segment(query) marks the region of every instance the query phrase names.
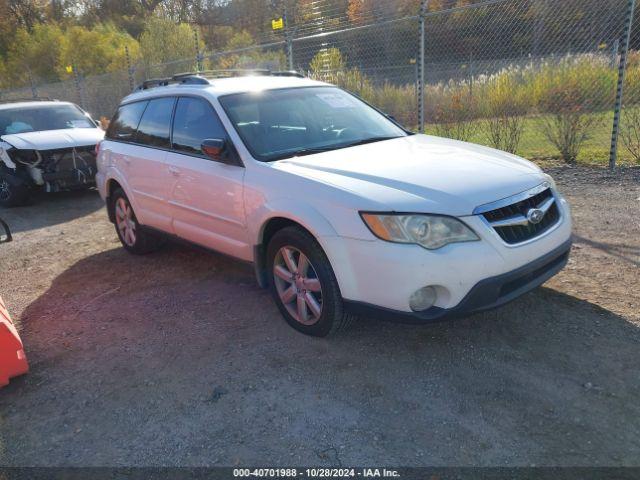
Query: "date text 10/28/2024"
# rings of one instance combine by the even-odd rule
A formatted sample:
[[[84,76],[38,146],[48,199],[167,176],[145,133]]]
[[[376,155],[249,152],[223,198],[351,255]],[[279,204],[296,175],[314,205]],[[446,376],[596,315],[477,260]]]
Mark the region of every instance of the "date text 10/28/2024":
[[[233,476],[239,478],[245,477],[268,478],[351,478],[399,478],[400,474],[395,470],[383,468],[308,468],[301,469],[295,468],[259,468],[249,469],[237,468],[233,470]]]

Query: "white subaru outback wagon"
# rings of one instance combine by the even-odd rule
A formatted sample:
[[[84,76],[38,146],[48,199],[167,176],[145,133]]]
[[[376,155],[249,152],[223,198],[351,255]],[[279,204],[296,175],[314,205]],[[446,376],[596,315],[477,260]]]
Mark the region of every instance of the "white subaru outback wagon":
[[[525,159],[489,148],[441,138],[409,133],[386,115],[339,88],[286,72],[231,78],[215,78],[195,74],[148,82],[123,100],[98,151],[97,184],[124,248],[137,255],[157,249],[163,236],[173,236],[253,263],[259,284],[269,288],[281,313],[291,326],[306,334],[324,336],[344,326],[354,315],[386,317],[411,322],[428,322],[477,312],[502,305],[548,280],[566,265],[571,244],[570,208],[550,177]]]

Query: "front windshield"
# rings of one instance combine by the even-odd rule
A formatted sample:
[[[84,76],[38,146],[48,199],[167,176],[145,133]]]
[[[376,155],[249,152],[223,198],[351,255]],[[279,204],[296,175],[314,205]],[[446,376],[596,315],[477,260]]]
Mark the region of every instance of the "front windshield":
[[[0,110],[0,135],[5,135],[39,131],[68,129],[73,128],[96,128],[96,126],[80,109],[73,105],[65,104],[58,105],[43,105],[4,109]]]
[[[270,161],[329,150],[333,150],[359,144],[406,136],[406,132],[380,113],[355,97],[338,88],[330,87],[307,87],[234,94],[220,97],[220,102],[247,147],[257,160]]]

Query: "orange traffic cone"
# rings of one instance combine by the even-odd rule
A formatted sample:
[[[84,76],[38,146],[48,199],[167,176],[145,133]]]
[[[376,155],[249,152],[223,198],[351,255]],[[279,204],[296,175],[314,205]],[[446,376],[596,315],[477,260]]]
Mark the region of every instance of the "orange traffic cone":
[[[16,329],[13,324],[2,298],[0,296],[0,388],[8,384],[10,378],[27,373],[29,369],[25,353],[24,354],[23,345]],[[0,243],[12,242],[12,238],[10,230],[7,224],[0,218],[0,226],[5,233],[0,232]]]
[[[27,360],[23,349],[23,345],[16,329],[12,322],[8,312],[1,297],[0,298],[0,387],[6,386],[11,378],[27,373],[29,369]]]

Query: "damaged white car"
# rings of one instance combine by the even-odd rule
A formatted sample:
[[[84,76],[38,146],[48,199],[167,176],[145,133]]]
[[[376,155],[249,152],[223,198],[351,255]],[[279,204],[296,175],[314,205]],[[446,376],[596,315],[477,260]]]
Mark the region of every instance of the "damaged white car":
[[[104,137],[104,132],[90,116],[80,108],[72,103],[57,101],[28,101],[24,102],[0,103],[0,206],[15,206],[25,204],[33,192],[40,189],[49,192],[91,187],[95,185],[96,163],[95,146]]]

